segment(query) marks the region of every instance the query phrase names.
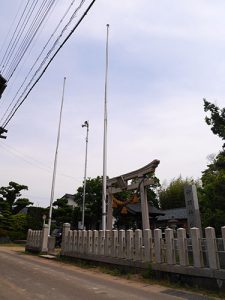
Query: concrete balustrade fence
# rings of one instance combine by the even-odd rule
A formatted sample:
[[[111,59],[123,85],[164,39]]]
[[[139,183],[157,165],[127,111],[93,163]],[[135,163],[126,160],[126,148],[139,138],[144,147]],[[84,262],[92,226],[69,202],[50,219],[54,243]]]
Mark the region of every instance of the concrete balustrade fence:
[[[48,252],[48,224],[44,225],[42,230],[33,230],[29,229],[28,231],[26,245],[25,249],[29,251],[41,252],[43,253]]]
[[[178,273],[190,276],[206,277],[224,281],[225,285],[225,227],[222,227],[222,238],[216,238],[215,231],[212,227],[205,228],[205,238],[201,238],[201,231],[197,228],[191,228],[190,233],[190,237],[188,237],[185,229],[181,228],[175,232],[169,228],[163,233],[161,229],[156,229],[152,231],[148,229],[144,230],[117,230],[95,231],[87,230],[79,231],[70,229],[70,224],[64,224],[63,231],[61,255],[66,256],[104,262],[113,264],[144,268],[148,267],[150,263],[153,270],[171,273]]]
[[[62,254],[66,256],[76,256],[78,254],[85,255],[89,255],[100,256],[122,259],[133,261],[147,262],[161,264],[187,266],[193,266],[197,268],[208,268],[217,270],[225,267],[225,227],[222,228],[223,238],[216,238],[214,228],[208,226],[205,230],[205,239],[201,238],[199,228],[191,228],[190,233],[190,238],[187,237],[186,230],[182,228],[178,229],[176,233],[171,229],[166,229],[164,239],[160,228],[153,231],[147,229],[143,231],[139,229],[134,231],[128,230],[97,231],[85,230],[70,230],[70,224],[64,224],[63,231],[62,250]]]
[[[169,228],[162,232],[160,228],[152,231],[148,229],[143,230],[108,230],[104,231],[90,230],[70,230],[70,224],[66,223],[63,228],[61,251],[61,255],[75,258],[102,262],[112,264],[145,269],[151,264],[152,271],[181,274],[178,276],[188,276],[194,278],[204,278],[204,281],[209,280],[214,280],[219,287],[225,284],[225,226],[221,228],[221,238],[216,237],[214,228],[210,227],[205,228],[205,238],[201,238],[201,231],[197,228],[191,228],[188,237],[185,229],[181,228],[175,232]],[[39,252],[48,252],[49,243],[48,230],[48,225],[45,225],[41,231],[28,230],[26,249]]]

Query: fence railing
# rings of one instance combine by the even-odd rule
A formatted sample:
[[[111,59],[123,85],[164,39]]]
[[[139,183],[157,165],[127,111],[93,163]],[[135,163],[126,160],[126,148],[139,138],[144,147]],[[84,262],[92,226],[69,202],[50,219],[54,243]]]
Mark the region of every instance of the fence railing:
[[[184,267],[191,266],[198,268],[209,268],[214,270],[225,269],[225,227],[222,227],[222,238],[216,238],[215,232],[214,228],[210,227],[205,228],[205,238],[201,238],[201,231],[197,228],[190,228],[190,237],[188,237],[185,229],[181,228],[175,232],[169,228],[165,230],[164,237],[161,229],[156,229],[152,231],[148,229],[144,230],[114,230],[110,231],[94,230],[70,230],[70,224],[64,224],[62,240],[62,248],[61,253],[66,256],[71,256],[84,255],[98,257],[103,257],[125,259],[131,261],[147,262],[159,264],[175,265],[179,265]]]
[[[28,231],[26,245],[26,250],[30,250],[38,252],[48,252],[48,224],[44,225],[42,230],[33,230],[29,229]]]

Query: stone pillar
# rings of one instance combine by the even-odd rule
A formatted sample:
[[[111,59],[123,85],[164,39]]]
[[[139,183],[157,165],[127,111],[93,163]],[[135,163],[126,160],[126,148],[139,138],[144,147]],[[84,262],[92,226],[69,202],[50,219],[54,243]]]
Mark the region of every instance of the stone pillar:
[[[118,257],[118,230],[112,230],[112,248],[111,255],[114,257]]]
[[[70,224],[68,223],[64,223],[63,225],[62,240],[61,251],[62,255],[64,255],[66,251],[66,245],[67,241],[68,233],[70,229]]]
[[[181,266],[188,266],[189,264],[188,251],[187,247],[186,230],[183,228],[179,228],[177,231],[178,250],[179,258],[179,262]]]
[[[88,230],[87,233],[87,252],[88,254],[92,254],[93,252],[93,234],[92,230]]]
[[[83,251],[83,245],[82,234],[82,230],[78,230],[78,249],[77,249],[79,254],[80,252],[82,255]]]
[[[110,230],[106,230],[105,233],[105,254],[106,256],[110,256],[111,254],[111,245],[112,247],[111,243],[112,245],[111,240],[111,235],[112,231]]]
[[[142,260],[142,230],[138,229],[136,230],[135,231],[135,236],[134,240],[135,248],[135,260]]]
[[[82,243],[83,253],[82,251],[83,254],[87,253],[87,231],[86,230],[82,230]]]
[[[119,230],[119,240],[118,238],[119,246],[119,257],[121,258],[125,258],[125,230]]]
[[[99,232],[96,230],[94,230],[93,233],[93,253],[96,255],[100,254],[99,253]]]
[[[219,262],[217,248],[215,232],[215,229],[211,227],[206,227],[208,228],[205,228],[206,241],[207,245],[207,251],[209,263],[209,267],[212,269],[219,269]]]
[[[172,229],[168,228],[165,231],[166,248],[166,253],[167,263],[171,265],[172,265],[176,263],[175,255],[174,240],[174,234]]]
[[[144,185],[144,183],[142,179],[140,180],[142,180],[140,184],[140,190],[141,202],[142,220],[142,229],[150,229],[149,214],[148,204],[147,197],[147,191]]]
[[[126,258],[129,259],[133,259],[134,257],[134,235],[133,230],[130,230],[130,229],[126,231]]]
[[[200,232],[199,228],[196,228],[194,227],[190,229],[192,244],[193,257],[194,263],[194,267],[203,267],[203,261],[201,245],[201,241]]]
[[[190,232],[190,228],[195,227],[200,229],[200,237],[202,237],[201,218],[200,214],[199,207],[197,192],[196,185],[186,185],[184,189],[185,200],[187,212],[188,220],[188,228]]]
[[[26,250],[29,248],[29,247],[31,243],[32,231],[31,229],[28,229],[26,243],[26,248],[25,246]]]
[[[155,255],[156,263],[161,263],[162,261],[162,254],[161,256],[162,251],[161,247],[162,235],[162,230],[160,229],[154,229],[154,241]]]
[[[146,229],[144,230],[143,231],[144,247],[144,260],[148,262],[151,262],[152,260],[152,233],[150,229]]]
[[[103,255],[105,254],[104,252],[105,236],[105,231],[103,230],[99,230],[99,255]]]
[[[73,243],[72,250],[73,252],[77,252],[78,246],[78,234],[77,230],[73,230]]]

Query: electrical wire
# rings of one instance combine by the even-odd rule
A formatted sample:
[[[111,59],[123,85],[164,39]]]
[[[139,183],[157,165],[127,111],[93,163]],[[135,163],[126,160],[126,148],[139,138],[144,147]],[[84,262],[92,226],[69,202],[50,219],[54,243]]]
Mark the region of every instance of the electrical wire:
[[[6,74],[6,78],[8,78],[8,82],[10,80],[18,66],[28,49],[36,35],[38,31],[42,25],[44,21],[52,7],[55,1],[56,0],[52,0],[46,5],[48,5],[42,13],[40,10],[39,15],[36,16],[36,25],[34,21],[30,28],[28,33],[27,34],[23,43],[18,51],[17,59],[17,61],[15,57],[14,60],[9,67],[9,70],[7,76]],[[40,18],[38,21],[38,17],[40,16]],[[32,32],[33,30],[33,34]]]
[[[16,93],[11,102],[12,103],[14,102],[17,96],[23,87],[29,76],[32,72],[34,68],[40,59],[42,55],[47,48],[48,45],[52,39],[62,23],[66,17],[73,6],[75,2],[75,0],[72,0],[72,1],[69,6],[66,10],[63,16],[60,20],[58,24],[55,28],[53,32],[39,54],[32,66],[29,70],[28,74],[25,77],[22,83]],[[0,120],[0,122],[1,122],[7,113],[10,107],[11,107],[11,103],[5,112]],[[0,104],[0,107],[3,102],[3,100]]]
[[[13,117],[19,108],[23,103],[26,99],[34,87],[38,82],[41,78],[51,63],[55,57],[71,36],[80,24],[91,8],[95,2],[97,0],[92,0],[92,1],[86,9],[78,21],[64,40],[57,49],[44,68],[41,73],[34,82],[29,89],[27,87],[22,95],[18,100],[9,113],[3,124],[3,128],[5,128]],[[54,48],[56,43],[56,41],[53,46]],[[80,2],[82,3],[85,1],[84,0]],[[66,26],[64,28],[68,26],[66,24]],[[26,91],[27,89],[29,90],[27,91]]]
[[[8,52],[6,57],[3,63],[2,72],[4,75],[4,71],[7,66],[11,56],[13,55],[13,51],[14,52],[23,33],[31,17],[32,13],[36,6],[38,0],[35,0],[31,5],[26,14],[20,28],[16,33],[16,37],[12,43],[12,45]],[[27,9],[27,6],[24,8]],[[29,1],[28,2],[29,4]]]
[[[19,151],[15,148],[4,143],[0,142],[0,147],[5,151],[16,157],[18,157],[27,163],[49,173],[52,173],[52,169],[51,167],[46,165],[34,158],[26,154]],[[78,182],[80,180],[74,179],[76,178],[72,176],[61,172],[59,172],[58,175],[69,178]]]

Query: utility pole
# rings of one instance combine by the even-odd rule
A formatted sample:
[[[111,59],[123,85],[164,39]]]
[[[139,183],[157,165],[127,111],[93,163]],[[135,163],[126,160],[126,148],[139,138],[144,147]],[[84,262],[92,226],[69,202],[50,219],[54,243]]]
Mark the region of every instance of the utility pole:
[[[50,201],[49,217],[48,222],[48,235],[50,235],[51,224],[52,216],[52,206],[54,197],[55,183],[56,174],[57,164],[58,151],[60,136],[61,128],[62,112],[64,100],[64,95],[65,87],[66,77],[64,77],[63,86],[62,98],[61,103],[60,114],[59,118],[58,131],[56,147],[54,162],[53,172],[52,183]]]
[[[82,228],[84,231],[85,227],[84,225],[85,209],[85,205],[86,189],[86,184],[87,168],[87,159],[88,143],[89,126],[89,122],[87,121],[85,121],[83,125],[82,126],[82,127],[86,127],[87,131],[86,132],[86,140],[85,157],[85,161],[84,176],[83,191],[83,195],[82,212]]]
[[[103,177],[102,196],[102,230],[105,231],[106,229],[106,186],[107,166],[107,92],[108,72],[108,46],[109,28],[109,24],[106,24],[107,28],[106,47],[106,60],[105,79],[105,88],[104,107],[104,130],[103,149]]]

